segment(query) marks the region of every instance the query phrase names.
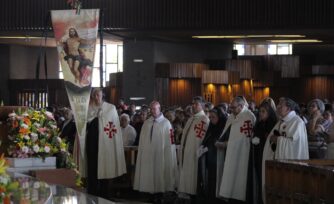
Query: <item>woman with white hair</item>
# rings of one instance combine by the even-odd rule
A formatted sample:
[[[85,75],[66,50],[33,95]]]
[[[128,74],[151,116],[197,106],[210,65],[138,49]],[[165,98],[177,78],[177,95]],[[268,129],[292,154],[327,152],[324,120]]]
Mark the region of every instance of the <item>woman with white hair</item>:
[[[136,130],[129,124],[130,122],[130,118],[128,114],[123,113],[120,117],[120,124],[122,132],[123,140],[123,145],[126,146],[133,146],[136,138]]]
[[[324,158],[327,147],[326,140],[327,135],[326,131],[329,127],[330,126],[330,122],[325,119],[324,119],[322,115],[325,109],[325,106],[323,102],[319,99],[312,99],[308,104],[309,121],[308,122],[306,126],[307,130],[308,140],[309,144],[309,148],[310,158],[313,159],[319,158]]]

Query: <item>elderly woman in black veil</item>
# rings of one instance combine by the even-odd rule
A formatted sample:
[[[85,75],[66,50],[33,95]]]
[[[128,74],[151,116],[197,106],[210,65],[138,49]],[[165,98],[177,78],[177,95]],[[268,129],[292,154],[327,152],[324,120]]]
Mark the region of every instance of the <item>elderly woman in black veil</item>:
[[[204,202],[213,203],[217,203],[220,201],[216,197],[217,161],[217,149],[215,145],[216,142],[221,135],[223,131],[227,119],[227,115],[223,114],[219,107],[215,107],[209,111],[209,115],[210,123],[204,139],[203,140],[200,148],[198,154],[199,158],[198,167],[198,186],[197,191],[198,199]]]

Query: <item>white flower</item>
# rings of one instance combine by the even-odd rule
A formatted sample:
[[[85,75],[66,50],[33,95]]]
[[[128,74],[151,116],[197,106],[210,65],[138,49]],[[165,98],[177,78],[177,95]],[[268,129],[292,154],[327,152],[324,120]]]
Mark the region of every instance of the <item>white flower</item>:
[[[7,116],[11,118],[12,118],[16,117],[16,113],[14,111],[13,113],[11,113]]]
[[[39,128],[41,125],[38,123],[36,122],[34,123],[35,127]]]
[[[24,153],[28,153],[29,149],[27,146],[23,146],[21,149],[22,152]]]
[[[257,145],[261,142],[260,141],[259,137],[253,137],[252,140],[252,144]]]
[[[33,147],[33,151],[37,153],[38,153],[40,148],[39,147],[38,145],[34,145]]]
[[[0,175],[0,183],[6,185],[7,185],[9,181],[9,177],[7,176],[2,175],[1,177]]]
[[[33,183],[33,188],[36,188],[34,189],[40,188],[40,182],[37,181]]]
[[[50,125],[52,129],[57,129],[57,126],[55,125]]]
[[[61,152],[66,152],[66,149],[65,148],[61,148]]]
[[[37,141],[38,137],[39,136],[35,133],[31,133],[30,136],[31,134],[31,139],[33,142]]]
[[[62,142],[62,139],[59,137],[57,137],[57,142],[60,143]]]
[[[29,134],[32,136],[30,137],[38,137],[38,134],[37,134],[33,132]]]
[[[30,115],[26,112],[25,112],[21,115],[25,117],[29,116]]]
[[[45,145],[44,149],[46,153],[49,153],[50,151],[50,147],[46,146]]]
[[[29,140],[30,140],[30,139],[29,135],[24,135],[24,139]]]
[[[22,128],[27,129],[30,127],[26,124],[22,123],[21,126]]]
[[[21,183],[21,187],[22,189],[26,189],[29,188],[29,182],[27,181],[25,181]]]
[[[53,114],[51,112],[47,111],[46,110],[45,115],[46,115],[48,119],[54,119]]]

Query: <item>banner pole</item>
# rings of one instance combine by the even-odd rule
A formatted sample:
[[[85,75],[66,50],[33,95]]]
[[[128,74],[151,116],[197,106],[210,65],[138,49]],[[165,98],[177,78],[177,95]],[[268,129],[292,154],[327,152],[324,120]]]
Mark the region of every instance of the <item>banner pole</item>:
[[[103,66],[104,66],[103,63],[103,56],[104,58],[103,51],[103,25],[104,13],[102,9],[100,11],[100,21],[99,25],[100,29],[99,27],[100,33],[99,31],[100,43],[100,60],[99,58],[100,62],[100,87],[103,88],[103,69],[104,71]]]

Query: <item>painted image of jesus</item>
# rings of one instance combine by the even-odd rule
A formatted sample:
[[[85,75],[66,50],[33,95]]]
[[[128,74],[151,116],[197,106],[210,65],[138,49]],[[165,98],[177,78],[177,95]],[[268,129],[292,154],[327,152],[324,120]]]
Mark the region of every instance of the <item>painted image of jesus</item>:
[[[75,80],[74,81],[76,85],[85,86],[89,85],[89,82],[87,82],[87,66],[92,66],[92,60],[87,57],[87,51],[93,50],[95,49],[87,49],[88,46],[88,48],[92,48],[95,46],[93,41],[80,38],[76,29],[74,28],[69,28],[68,32],[68,38],[64,38],[67,37],[67,36],[64,36],[62,42],[64,54],[64,59],[67,63],[70,70],[73,75]],[[84,75],[84,81],[83,83],[82,79]]]

